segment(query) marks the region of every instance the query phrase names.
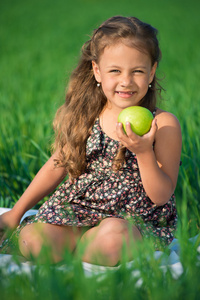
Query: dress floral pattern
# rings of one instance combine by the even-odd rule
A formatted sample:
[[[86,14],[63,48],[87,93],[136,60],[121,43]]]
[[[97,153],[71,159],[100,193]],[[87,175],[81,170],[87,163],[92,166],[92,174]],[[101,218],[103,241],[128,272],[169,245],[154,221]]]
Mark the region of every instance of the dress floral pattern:
[[[162,206],[156,206],[148,197],[144,189],[141,179],[137,160],[135,154],[131,152],[127,149],[125,155],[125,162],[122,168],[117,172],[112,169],[112,162],[119,148],[119,142],[108,137],[102,130],[97,118],[87,142],[86,149],[87,164],[85,172],[73,182],[66,180],[44,204],[40,208],[36,216],[27,222],[30,223],[37,222],[80,227],[87,226],[95,226],[103,219],[109,217],[116,217],[130,220],[137,226],[144,237],[157,237],[161,243],[168,244],[172,241],[177,221],[177,214],[174,195],[172,195],[168,202]]]
[[[172,195],[168,202],[162,206],[156,206],[147,196],[142,183],[136,157],[134,154],[127,149],[125,155],[126,162],[120,171],[116,172],[112,170],[112,161],[119,147],[119,142],[110,138],[102,131],[99,122],[98,118],[93,127],[92,133],[88,139],[86,148],[87,166],[85,172],[78,178],[73,183],[68,180],[62,184],[54,194],[40,208],[33,222],[47,222],[52,224],[74,226],[95,226],[103,219],[109,217],[117,217],[132,220],[145,236],[153,235],[159,237],[167,244],[171,242],[173,238],[173,233],[176,227],[177,219],[177,214],[174,195]]]

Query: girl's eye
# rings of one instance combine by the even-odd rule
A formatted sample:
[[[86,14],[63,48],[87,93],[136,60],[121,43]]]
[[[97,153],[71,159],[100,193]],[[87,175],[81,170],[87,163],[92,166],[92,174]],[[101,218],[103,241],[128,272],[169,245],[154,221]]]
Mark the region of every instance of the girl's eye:
[[[112,73],[116,73],[121,72],[119,70],[115,69],[109,71]]]
[[[141,70],[137,69],[139,70],[134,70],[133,73],[144,73],[143,70]]]

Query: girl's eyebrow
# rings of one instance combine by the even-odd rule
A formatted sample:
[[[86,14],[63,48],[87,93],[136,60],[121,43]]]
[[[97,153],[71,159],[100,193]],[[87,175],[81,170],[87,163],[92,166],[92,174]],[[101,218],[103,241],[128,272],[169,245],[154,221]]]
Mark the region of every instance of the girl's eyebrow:
[[[114,65],[111,65],[107,66],[107,68],[120,68],[120,66]]]
[[[135,66],[129,69],[137,69],[138,68],[147,69],[147,67],[143,65],[137,65],[139,66]],[[114,68],[123,68],[123,66],[111,65],[106,67],[107,69]]]

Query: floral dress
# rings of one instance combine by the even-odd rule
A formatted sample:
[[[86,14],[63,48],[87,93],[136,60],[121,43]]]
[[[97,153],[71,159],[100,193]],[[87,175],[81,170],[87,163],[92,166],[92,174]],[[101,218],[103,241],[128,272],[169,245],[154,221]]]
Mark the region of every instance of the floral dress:
[[[158,237],[161,243],[168,244],[173,240],[173,233],[176,228],[177,218],[177,214],[174,195],[172,195],[168,202],[162,206],[158,206],[152,202],[145,192],[141,179],[138,164],[135,154],[131,152],[127,149],[125,155],[125,162],[122,168],[118,171],[112,170],[112,163],[119,147],[119,142],[108,137],[102,130],[99,123],[99,119],[97,119],[93,127],[91,134],[87,140],[86,151],[87,164],[85,172],[73,182],[66,180],[44,204],[39,209],[37,215],[27,222],[30,223],[37,222],[80,227],[88,226],[91,227],[96,225],[105,218],[112,217],[122,218],[132,221],[138,228],[144,237]]]

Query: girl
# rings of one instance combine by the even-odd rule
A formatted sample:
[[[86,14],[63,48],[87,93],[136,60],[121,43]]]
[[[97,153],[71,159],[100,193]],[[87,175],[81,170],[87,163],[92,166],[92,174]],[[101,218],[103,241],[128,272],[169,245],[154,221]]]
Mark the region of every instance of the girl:
[[[19,247],[21,254],[28,258],[32,256],[37,257],[44,245],[49,247],[52,260],[56,262],[60,261],[63,257],[66,246],[72,253],[79,243],[85,243],[86,247],[82,259],[87,262],[113,266],[120,262],[122,249],[124,241],[130,251],[130,240],[136,241],[146,237],[155,237],[155,245],[158,249],[157,238],[166,245],[172,241],[174,232],[176,228],[177,216],[174,195],[178,174],[181,150],[181,132],[179,124],[175,116],[156,107],[157,95],[161,88],[157,82],[156,71],[161,55],[157,38],[157,30],[151,26],[133,17],[127,17],[115,16],[104,22],[99,28],[95,30],[91,39],[83,46],[80,62],[72,74],[69,84],[65,102],[59,109],[56,115],[54,124],[56,136],[54,153],[42,168],[12,210],[1,216],[0,221],[0,227],[14,228],[18,225],[23,214],[56,188],[68,173],[69,177],[40,208],[36,216],[24,225],[20,225],[13,235],[18,234]],[[149,132],[141,137],[133,133],[129,123],[126,124],[127,135],[123,131],[121,123],[117,123],[118,114],[125,108],[134,105],[146,107],[153,113],[155,117]],[[129,229],[129,219],[132,223],[131,233]]]

